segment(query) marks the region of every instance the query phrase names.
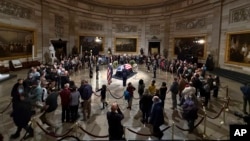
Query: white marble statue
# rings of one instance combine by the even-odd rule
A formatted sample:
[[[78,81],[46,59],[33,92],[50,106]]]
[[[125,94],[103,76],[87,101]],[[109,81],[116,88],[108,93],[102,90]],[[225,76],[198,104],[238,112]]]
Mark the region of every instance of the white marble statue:
[[[51,44],[50,43],[49,49],[50,57],[52,61],[52,63],[53,65],[56,58],[55,53],[56,53],[53,45]]]

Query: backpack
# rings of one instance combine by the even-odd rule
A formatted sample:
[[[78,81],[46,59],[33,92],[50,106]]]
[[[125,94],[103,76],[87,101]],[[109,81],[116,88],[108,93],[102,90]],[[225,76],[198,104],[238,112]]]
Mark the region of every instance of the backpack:
[[[128,100],[130,98],[130,94],[126,89],[124,92],[124,96],[125,100]]]

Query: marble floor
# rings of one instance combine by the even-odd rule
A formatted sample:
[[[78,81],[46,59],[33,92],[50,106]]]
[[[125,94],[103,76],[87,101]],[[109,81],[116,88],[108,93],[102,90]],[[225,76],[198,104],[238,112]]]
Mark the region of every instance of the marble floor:
[[[221,78],[222,86],[219,92],[219,97],[215,100],[212,96],[209,107],[206,111],[207,115],[206,122],[203,120],[204,114],[201,107],[199,117],[196,121],[196,124],[200,122],[193,133],[189,133],[182,129],[187,129],[187,122],[181,118],[181,110],[179,107],[177,111],[170,110],[171,100],[170,93],[168,93],[165,102],[165,107],[164,111],[165,117],[165,124],[162,128],[171,127],[164,131],[164,135],[162,139],[170,140],[174,139],[179,140],[200,140],[204,139],[213,140],[229,140],[229,125],[235,123],[243,123],[242,119],[237,118],[232,114],[236,111],[242,113],[242,94],[238,88],[242,85],[238,83],[225,78]],[[61,107],[57,108],[55,116],[55,123],[60,127],[55,134],[59,137],[56,138],[46,134],[37,124],[41,125],[43,129],[46,129],[47,125],[42,125],[37,114],[32,121],[35,131],[35,136],[27,140],[36,141],[75,140],[77,139],[69,138],[61,139],[60,135],[63,135],[69,131],[68,135],[72,135],[77,137],[81,140],[107,140],[108,130],[108,126],[106,118],[106,113],[110,108],[110,106],[107,109],[101,110],[100,96],[92,95],[92,114],[90,119],[86,121],[81,121],[82,116],[77,123],[61,123]],[[125,136],[127,140],[155,140],[158,139],[150,135],[150,125],[143,125],[140,121],[139,103],[137,91],[135,94],[135,98],[133,101],[132,110],[127,110],[127,104],[123,98],[119,99],[123,94],[122,80],[112,79],[112,84],[108,87],[113,95],[108,94],[107,99],[110,105],[112,102],[117,102],[120,106],[125,116],[124,120],[122,122],[125,128]],[[4,141],[10,141],[9,136],[15,132],[16,128],[10,116],[11,108],[9,108],[5,111],[10,101],[10,94],[12,87],[17,80],[17,78],[25,78],[28,70],[19,70],[21,71],[11,72],[11,74],[17,74],[17,77],[0,83],[0,99],[1,103],[0,108],[0,131],[4,136]],[[81,70],[71,75],[71,79],[75,81],[77,86],[79,86],[82,79],[87,79],[92,85],[93,89],[99,89],[102,85],[107,83],[106,76],[106,66],[101,66],[100,79],[96,81],[95,76],[93,79],[89,79],[88,70]],[[152,72],[146,72],[145,66],[139,66],[138,73],[126,81],[131,83],[137,88],[139,79],[143,79],[147,86],[149,86],[153,76]],[[169,87],[173,80],[173,75],[167,72],[157,71],[156,85],[159,87],[163,81],[167,82],[167,86]],[[226,96],[226,90],[225,86],[228,86],[228,94],[231,99],[229,103],[229,110],[221,113],[217,118],[213,119],[219,112],[227,101],[225,98]],[[23,130],[20,138],[15,140],[20,140],[26,131]],[[83,131],[85,129],[87,133]]]

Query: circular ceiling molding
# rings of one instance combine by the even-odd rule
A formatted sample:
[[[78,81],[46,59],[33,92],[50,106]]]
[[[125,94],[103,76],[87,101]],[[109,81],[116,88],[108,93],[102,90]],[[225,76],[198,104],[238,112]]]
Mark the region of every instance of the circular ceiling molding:
[[[185,1],[183,0],[79,0],[77,1],[81,2],[94,5],[108,7],[123,9],[123,8],[126,9],[143,8],[157,7],[166,5],[171,4],[182,1]]]

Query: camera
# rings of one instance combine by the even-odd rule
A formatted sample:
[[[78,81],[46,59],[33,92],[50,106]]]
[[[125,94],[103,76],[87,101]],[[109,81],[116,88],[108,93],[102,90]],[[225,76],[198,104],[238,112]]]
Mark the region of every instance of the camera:
[[[244,115],[237,112],[234,112],[234,115],[240,118],[242,118],[247,125],[250,125],[250,115]]]

